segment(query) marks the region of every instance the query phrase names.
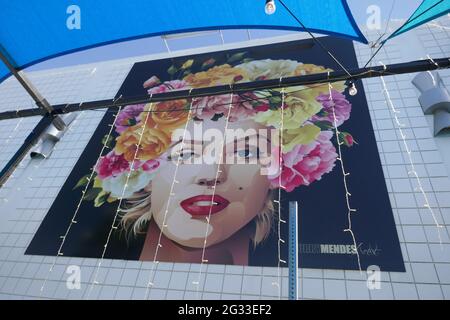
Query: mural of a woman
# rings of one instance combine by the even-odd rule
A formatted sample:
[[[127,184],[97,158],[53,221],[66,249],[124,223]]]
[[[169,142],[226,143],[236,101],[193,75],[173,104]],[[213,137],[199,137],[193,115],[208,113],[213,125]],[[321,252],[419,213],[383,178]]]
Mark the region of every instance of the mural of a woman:
[[[94,200],[95,207],[107,202],[115,202],[123,196],[121,226],[131,236],[141,233],[147,234],[139,260],[199,263],[203,257],[211,263],[248,265],[249,249],[263,242],[270,234],[276,216],[273,203],[273,191],[281,187],[288,193],[300,186],[307,186],[333,169],[337,155],[332,141],[334,121],[339,126],[350,117],[351,106],[342,93],[344,88],[342,83],[337,83],[331,91],[327,85],[288,88],[282,96],[279,89],[254,92],[127,106],[116,116],[115,129],[118,135],[112,151],[99,160],[93,187],[97,193]],[[150,94],[167,91],[322,72],[329,70],[319,66],[288,60],[273,60],[267,59],[244,62],[232,66],[228,64],[215,65],[213,60],[200,72],[189,72],[194,60],[187,60],[181,67],[183,78],[162,82],[154,75],[143,84]],[[218,146],[216,139],[206,138],[204,133],[211,129],[219,130],[224,142]],[[265,174],[263,169],[278,161],[281,152],[281,169]],[[342,133],[338,141],[351,147],[353,139],[349,133]],[[221,161],[205,161],[212,154]],[[196,126],[201,125],[202,134],[196,134]],[[282,129],[282,134],[273,135]],[[278,136],[283,136],[281,145]]]

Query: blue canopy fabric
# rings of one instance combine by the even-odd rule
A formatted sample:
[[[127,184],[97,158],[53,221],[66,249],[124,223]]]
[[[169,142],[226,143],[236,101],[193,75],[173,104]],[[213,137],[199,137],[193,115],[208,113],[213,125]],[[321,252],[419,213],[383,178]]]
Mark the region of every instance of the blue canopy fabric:
[[[244,28],[302,30],[297,21],[279,4],[275,13],[267,16],[264,11],[265,0],[135,0],[131,1],[115,0],[0,0],[0,51],[9,58],[15,68],[22,69],[42,61],[65,54],[116,42],[166,34],[216,29]],[[290,9],[310,31],[319,33],[344,37],[365,43],[367,41],[357,26],[345,0],[283,0]],[[71,14],[66,11],[71,4],[80,8],[80,29],[69,29],[65,23]],[[0,61],[0,82],[11,74]]]
[[[450,12],[450,0],[424,0],[407,21],[398,29],[391,35],[384,41],[386,41],[392,38],[410,30],[429,21],[437,18]]]

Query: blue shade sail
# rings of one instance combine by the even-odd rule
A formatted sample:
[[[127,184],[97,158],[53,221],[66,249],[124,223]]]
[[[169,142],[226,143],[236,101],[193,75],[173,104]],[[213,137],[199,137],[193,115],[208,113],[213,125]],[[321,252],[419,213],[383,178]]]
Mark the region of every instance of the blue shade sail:
[[[437,18],[450,12],[450,0],[424,0],[403,26],[398,29],[390,36],[385,41],[389,39],[399,35],[412,29],[429,21]]]
[[[21,69],[36,63],[65,54],[116,42],[166,34],[214,29],[236,29],[247,28],[268,29],[303,30],[291,15],[278,2],[276,13],[267,16],[264,11],[265,0],[153,0],[137,1],[109,0],[38,0],[0,0],[0,51],[12,58],[15,68]],[[367,41],[357,26],[345,0],[284,0],[284,2],[308,29],[314,32],[348,38],[365,43]],[[80,14],[80,29],[69,29],[66,21],[73,22],[71,15],[76,12],[71,5],[75,5]],[[0,82],[10,74],[7,69],[0,61]]]

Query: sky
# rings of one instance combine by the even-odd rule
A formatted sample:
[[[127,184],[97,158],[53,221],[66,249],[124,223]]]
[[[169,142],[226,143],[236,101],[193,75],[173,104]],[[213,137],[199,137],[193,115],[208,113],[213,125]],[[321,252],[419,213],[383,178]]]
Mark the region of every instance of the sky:
[[[167,52],[167,48],[160,37],[152,37],[142,39],[113,44],[63,56],[37,64],[26,69],[28,71],[43,70],[48,69],[103,61]],[[358,25],[364,26],[368,18],[367,8],[372,5],[376,5],[380,7],[381,19],[384,22],[388,20],[399,19],[407,19],[419,5],[423,1],[419,0],[347,0],[349,6]],[[174,51],[221,44],[222,40],[219,32],[211,32],[201,36],[169,40],[168,44],[171,51]],[[225,43],[230,43],[244,41],[248,39],[248,34],[246,30],[223,30],[222,32]],[[298,31],[266,30],[250,30],[250,35],[252,39],[263,38],[295,33]]]

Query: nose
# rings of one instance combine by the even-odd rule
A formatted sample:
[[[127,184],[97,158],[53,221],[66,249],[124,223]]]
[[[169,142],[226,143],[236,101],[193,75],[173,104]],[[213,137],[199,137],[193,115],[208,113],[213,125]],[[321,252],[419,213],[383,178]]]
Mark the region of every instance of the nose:
[[[224,164],[220,165],[206,165],[202,167],[202,169],[196,178],[195,183],[201,186],[211,187],[215,185],[221,185],[227,180],[227,175]]]

